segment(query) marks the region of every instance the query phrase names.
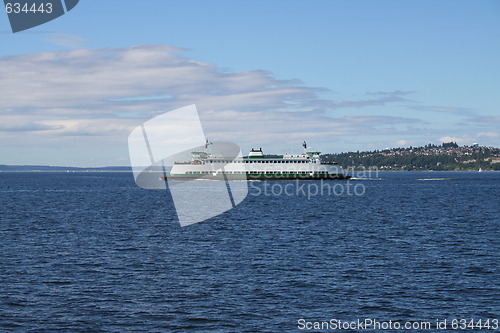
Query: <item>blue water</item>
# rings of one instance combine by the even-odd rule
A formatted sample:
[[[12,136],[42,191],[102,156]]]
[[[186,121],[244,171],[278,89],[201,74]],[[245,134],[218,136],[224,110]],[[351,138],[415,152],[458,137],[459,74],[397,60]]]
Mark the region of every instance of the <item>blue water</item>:
[[[378,174],[378,180],[355,180],[350,182],[366,186],[364,195],[318,195],[308,198],[301,193],[290,195],[250,195],[237,208],[204,222],[180,228],[167,191],[138,189],[129,173],[0,173],[0,331],[36,332],[79,331],[106,332],[291,332],[298,331],[298,320],[319,321],[373,318],[378,320],[409,321],[462,318],[489,319],[499,317],[500,301],[499,274],[500,172],[394,172]]]

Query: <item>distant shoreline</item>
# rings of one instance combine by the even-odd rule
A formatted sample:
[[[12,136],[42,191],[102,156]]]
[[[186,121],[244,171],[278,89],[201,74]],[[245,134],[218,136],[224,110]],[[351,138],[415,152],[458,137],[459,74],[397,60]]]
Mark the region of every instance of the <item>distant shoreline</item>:
[[[441,145],[430,144],[420,147],[390,148],[382,150],[349,152],[336,154],[327,154],[323,155],[325,161],[338,163],[346,169],[366,169],[375,168],[381,171],[480,171],[500,171],[500,148],[481,146],[475,144],[471,146],[460,146],[452,141]]]
[[[39,170],[35,169],[31,170],[28,169],[24,170],[18,170],[14,169],[10,170],[0,170],[0,173],[101,173],[132,172],[132,170],[114,169],[101,170],[87,169],[76,170],[70,169],[58,169],[59,167],[56,169],[50,170],[52,169]],[[369,173],[382,172],[481,172],[474,169],[466,170],[385,170],[367,169],[365,170],[361,169],[357,170],[347,169],[347,168],[343,170],[347,173],[352,173],[354,172],[359,173],[364,172]],[[497,170],[483,170],[482,172],[500,172]],[[151,172],[157,172],[163,174],[163,171],[159,170],[155,171],[148,171]]]
[[[111,173],[122,172],[122,173],[129,172],[133,172],[130,170],[0,170],[0,173]]]
[[[74,172],[131,172],[132,168],[129,166],[119,166],[97,167],[79,167],[57,166],[31,165],[0,165],[0,172],[65,172],[69,173]]]
[[[321,155],[322,161],[329,162],[335,162],[342,166],[345,172],[384,172],[417,171],[437,172],[442,171],[470,172],[489,171],[500,171],[500,148],[475,145],[469,146],[460,146],[453,142],[437,145],[430,144],[421,147],[389,148],[382,150],[325,154]],[[39,165],[0,165],[0,172],[110,172],[132,172],[132,166],[83,167],[53,166]],[[268,155],[273,157],[279,155]],[[160,172],[162,170],[153,170]]]

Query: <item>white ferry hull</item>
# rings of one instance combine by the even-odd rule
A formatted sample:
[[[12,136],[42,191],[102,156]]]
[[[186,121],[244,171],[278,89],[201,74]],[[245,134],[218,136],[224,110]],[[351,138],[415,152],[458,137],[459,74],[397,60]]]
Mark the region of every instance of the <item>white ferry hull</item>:
[[[270,158],[264,156],[261,149],[257,150],[252,150],[249,156],[242,158],[241,156],[234,159],[227,159],[222,156],[213,155],[205,152],[193,152],[193,157],[191,162],[176,162],[173,166],[166,178],[171,179],[187,180],[194,179],[219,180],[335,180],[348,179],[352,177],[346,175],[338,164],[334,163],[324,163],[320,161],[319,152],[308,152],[306,148],[305,153],[295,155],[285,154],[280,158]]]

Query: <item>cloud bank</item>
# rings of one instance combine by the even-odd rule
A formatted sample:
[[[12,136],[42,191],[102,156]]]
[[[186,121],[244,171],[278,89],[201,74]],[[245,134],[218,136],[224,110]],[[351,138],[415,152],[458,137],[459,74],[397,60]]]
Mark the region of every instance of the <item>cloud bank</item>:
[[[304,139],[327,144],[349,136],[370,135],[393,135],[401,137],[409,134],[425,122],[413,116],[363,115],[336,115],[336,110],[352,108],[379,107],[390,104],[409,103],[404,96],[414,92],[401,91],[366,93],[367,97],[356,100],[333,101],[320,98],[325,89],[303,86],[298,80],[277,80],[270,72],[261,70],[232,72],[220,68],[214,64],[194,60],[182,55],[183,49],[162,45],[145,45],[118,49],[78,50],[38,53],[0,58],[0,78],[2,85],[0,92],[0,145],[3,150],[14,146],[35,149],[66,147],[65,152],[84,146],[88,152],[91,146],[100,151],[99,156],[110,156],[103,164],[116,164],[111,161],[123,161],[127,154],[126,145],[127,137],[131,130],[152,117],[186,105],[196,104],[208,136],[214,141],[233,141],[248,149],[251,145],[267,146],[279,143],[274,149],[293,142],[299,143]],[[80,161],[88,157],[81,155]]]

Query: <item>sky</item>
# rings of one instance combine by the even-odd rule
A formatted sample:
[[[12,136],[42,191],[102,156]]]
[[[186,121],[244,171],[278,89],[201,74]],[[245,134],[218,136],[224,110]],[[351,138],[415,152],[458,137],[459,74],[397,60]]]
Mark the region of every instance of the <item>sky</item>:
[[[404,147],[454,141],[461,145],[500,146],[500,0],[382,1],[292,0],[254,1],[81,0],[74,9],[55,20],[22,32],[12,33],[6,13],[0,13],[0,164],[87,166],[129,165],[127,138],[133,129],[152,118],[180,107],[196,104],[206,136],[212,141],[227,141],[237,143],[245,154],[253,147],[262,147],[265,153],[300,152],[302,141],[325,153]]]

